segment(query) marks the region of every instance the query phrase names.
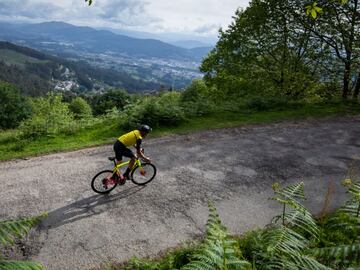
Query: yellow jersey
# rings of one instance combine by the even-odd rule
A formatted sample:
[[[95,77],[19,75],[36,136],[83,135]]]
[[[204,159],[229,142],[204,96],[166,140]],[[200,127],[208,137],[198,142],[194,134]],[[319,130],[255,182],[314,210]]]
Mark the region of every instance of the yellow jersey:
[[[142,140],[142,137],[139,130],[134,130],[121,136],[118,139],[124,146],[128,147],[133,146],[137,144],[138,140]]]

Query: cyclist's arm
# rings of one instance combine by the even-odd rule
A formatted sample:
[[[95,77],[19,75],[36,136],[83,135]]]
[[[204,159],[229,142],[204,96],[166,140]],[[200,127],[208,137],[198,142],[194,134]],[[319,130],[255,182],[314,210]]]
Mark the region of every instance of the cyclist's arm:
[[[137,149],[137,153],[138,157],[139,157],[149,162],[150,162],[150,158],[144,155],[144,154],[141,150],[141,144],[142,140],[140,139],[138,139],[136,143],[136,144],[135,148]]]

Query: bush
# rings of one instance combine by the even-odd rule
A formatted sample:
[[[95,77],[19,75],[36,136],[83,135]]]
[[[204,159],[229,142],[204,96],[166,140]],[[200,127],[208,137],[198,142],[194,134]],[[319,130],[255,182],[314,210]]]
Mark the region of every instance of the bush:
[[[210,113],[214,111],[214,103],[211,94],[210,89],[206,85],[203,80],[194,80],[181,94],[180,102],[183,109],[186,115],[191,116],[196,116],[205,115]]]
[[[110,110],[114,107],[121,111],[122,110],[130,103],[130,95],[124,90],[110,90],[104,94],[93,97],[91,102],[94,114],[96,115],[100,115],[104,114],[109,110]]]
[[[192,82],[181,94],[181,101],[182,103],[193,102],[197,102],[202,99],[210,97],[209,96],[209,90],[203,80],[196,79],[192,81]]]
[[[184,113],[182,109],[179,104],[179,94],[175,92],[170,93],[166,93],[158,97],[146,97],[133,104],[127,106],[124,112],[123,117],[123,127],[126,129],[137,127],[140,124],[147,124],[154,127],[161,126],[173,126],[177,125],[185,119]]]
[[[31,108],[29,104],[24,97],[20,96],[20,91],[14,86],[8,83],[0,81],[0,128],[8,129],[9,128],[14,128],[18,126],[20,122],[29,116],[31,112]]]
[[[76,127],[74,121],[73,115],[70,111],[67,104],[62,102],[62,96],[58,94],[50,93],[44,98],[36,98],[31,100],[31,104],[33,112],[32,117],[28,119],[21,123],[20,128],[24,137],[36,137],[42,135],[52,135],[57,134],[61,132],[68,132]]]
[[[81,119],[88,118],[92,116],[92,110],[89,104],[84,99],[80,97],[75,97],[77,98],[73,99],[69,106],[70,111],[74,114],[75,119]]]
[[[244,103],[246,108],[257,111],[265,111],[271,109],[279,109],[287,107],[289,104],[288,100],[284,98],[278,97],[277,98],[271,97],[265,97],[253,96],[253,97],[246,98]]]

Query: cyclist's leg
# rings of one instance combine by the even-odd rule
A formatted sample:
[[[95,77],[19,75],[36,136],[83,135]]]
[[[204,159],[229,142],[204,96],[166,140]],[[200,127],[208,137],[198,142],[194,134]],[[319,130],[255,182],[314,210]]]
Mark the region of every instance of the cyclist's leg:
[[[136,158],[133,152],[128,148],[127,147],[125,151],[124,149],[123,155],[130,158],[129,166],[128,167],[123,175],[125,176],[123,177],[129,178],[129,174],[135,163],[136,159]]]
[[[121,164],[122,160],[122,154],[123,150],[119,141],[116,141],[113,147],[114,153],[115,151],[116,165],[117,165]],[[117,170],[117,173],[120,178],[124,178],[123,177],[121,174],[120,170]],[[111,172],[106,178],[108,181],[112,176],[113,174]]]

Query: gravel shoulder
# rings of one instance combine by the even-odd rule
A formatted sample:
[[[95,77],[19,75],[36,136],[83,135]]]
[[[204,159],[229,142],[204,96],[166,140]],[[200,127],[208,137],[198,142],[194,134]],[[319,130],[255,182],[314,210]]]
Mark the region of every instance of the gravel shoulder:
[[[146,187],[139,187],[129,182],[105,196],[95,194],[90,187],[90,181],[97,172],[112,167],[107,157],[113,155],[112,146],[106,146],[0,163],[0,219],[13,218],[35,215],[47,211],[49,215],[36,230],[32,231],[19,250],[9,250],[8,254],[15,258],[28,258],[43,263],[47,270],[68,269],[89,269],[109,260],[121,262],[133,256],[153,256],[162,250],[179,245],[185,241],[203,234],[208,213],[207,204],[209,199],[213,200],[224,223],[232,234],[241,234],[246,230],[264,226],[279,211],[279,207],[267,198],[272,195],[271,184],[275,182],[286,184],[304,181],[307,198],[306,204],[314,214],[320,213],[329,183],[333,183],[334,190],[329,210],[334,209],[347,198],[339,182],[347,176],[349,168],[360,169],[360,117],[340,117],[316,120],[286,122],[268,125],[258,125],[193,133],[145,140],[144,144],[147,154],[152,157],[158,169],[158,174],[155,180]]]

